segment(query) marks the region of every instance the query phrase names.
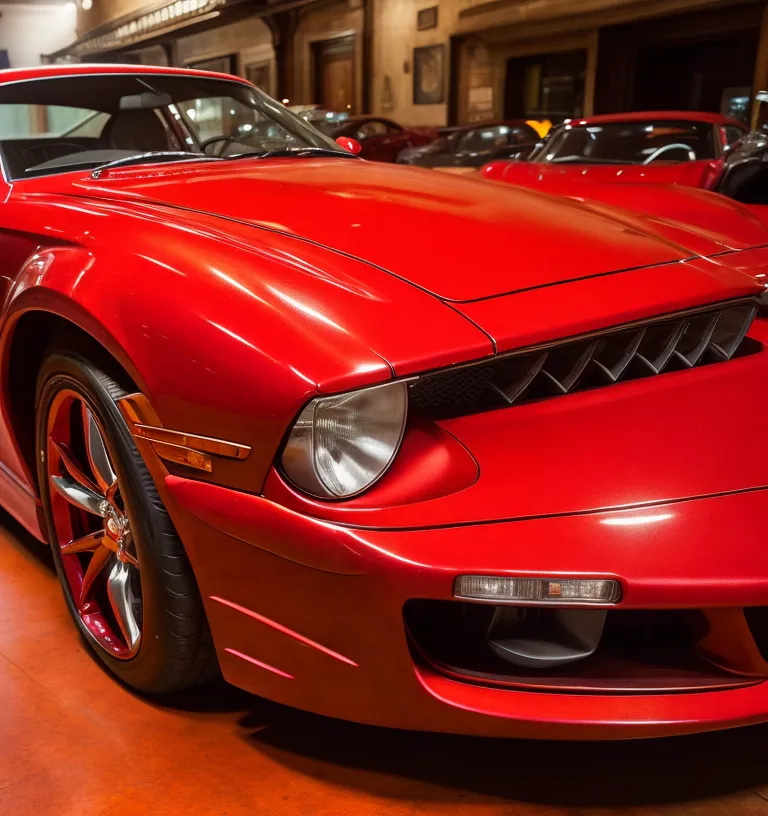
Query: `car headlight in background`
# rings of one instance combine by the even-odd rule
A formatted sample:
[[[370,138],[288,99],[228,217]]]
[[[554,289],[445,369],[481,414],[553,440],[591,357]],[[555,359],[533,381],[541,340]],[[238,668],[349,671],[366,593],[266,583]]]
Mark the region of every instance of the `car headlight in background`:
[[[375,483],[386,471],[394,459],[403,437],[407,414],[407,382],[395,382],[334,396],[315,398],[303,409],[290,433],[282,455],[282,467],[289,480],[305,492],[320,498],[347,498],[360,493]]]

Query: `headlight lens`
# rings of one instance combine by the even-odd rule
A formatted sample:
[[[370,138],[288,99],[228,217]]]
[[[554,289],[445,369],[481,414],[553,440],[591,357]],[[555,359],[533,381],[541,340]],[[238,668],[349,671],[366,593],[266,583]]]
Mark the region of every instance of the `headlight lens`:
[[[297,486],[306,492],[321,498],[345,498],[358,494],[371,486],[385,473],[395,456],[402,440],[407,414],[407,383],[396,382],[335,396],[313,399],[302,411],[291,432],[282,455],[282,467],[288,478]]]

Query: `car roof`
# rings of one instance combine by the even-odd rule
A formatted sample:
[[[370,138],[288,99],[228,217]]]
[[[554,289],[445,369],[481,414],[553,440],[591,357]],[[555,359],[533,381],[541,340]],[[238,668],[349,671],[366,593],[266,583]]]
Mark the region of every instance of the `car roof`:
[[[738,127],[743,130],[747,130],[746,126],[740,121],[717,113],[697,111],[682,111],[667,110],[663,111],[652,111],[606,114],[580,118],[573,118],[569,124],[580,126],[584,125],[665,120],[700,122],[716,125],[729,125]]]
[[[84,75],[93,76],[115,74],[137,75],[175,75],[214,78],[240,82],[247,85],[251,84],[246,79],[227,74],[190,69],[158,66],[123,64],[105,64],[89,63],[84,64],[50,65],[23,68],[0,70],[0,84],[28,81],[39,79],[80,76]]]

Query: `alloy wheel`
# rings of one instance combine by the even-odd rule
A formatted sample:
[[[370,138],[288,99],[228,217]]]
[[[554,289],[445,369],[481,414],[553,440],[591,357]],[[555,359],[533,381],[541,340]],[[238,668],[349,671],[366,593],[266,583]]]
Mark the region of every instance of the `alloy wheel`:
[[[54,546],[58,546],[65,586],[84,631],[95,643],[114,657],[125,659],[134,656],[140,647],[142,626],[142,605],[140,567],[124,495],[108,450],[103,429],[90,407],[80,395],[69,389],[57,393],[49,409],[47,429],[47,467],[55,539]]]

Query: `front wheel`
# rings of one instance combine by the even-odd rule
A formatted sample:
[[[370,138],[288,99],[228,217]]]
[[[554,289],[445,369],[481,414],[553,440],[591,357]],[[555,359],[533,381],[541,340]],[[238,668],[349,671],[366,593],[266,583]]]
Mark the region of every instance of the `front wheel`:
[[[96,353],[73,346],[50,352],[40,370],[37,393],[37,433],[39,482],[53,558],[70,612],[89,645],[114,674],[137,690],[160,694],[204,682],[216,674],[217,665],[200,595],[187,556],[115,401],[128,394],[108,372],[113,366]]]

